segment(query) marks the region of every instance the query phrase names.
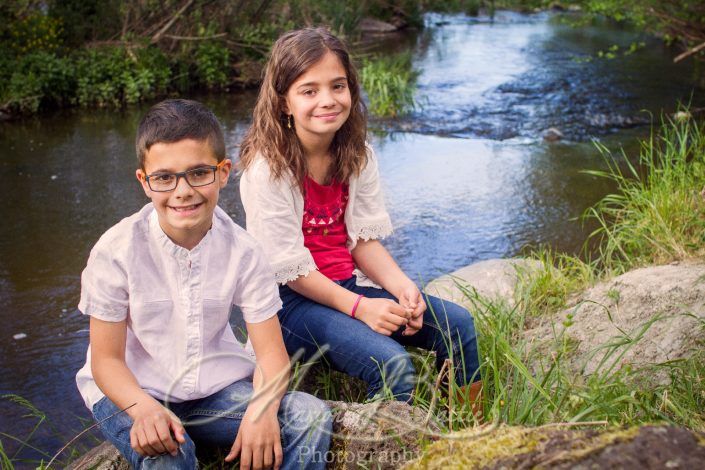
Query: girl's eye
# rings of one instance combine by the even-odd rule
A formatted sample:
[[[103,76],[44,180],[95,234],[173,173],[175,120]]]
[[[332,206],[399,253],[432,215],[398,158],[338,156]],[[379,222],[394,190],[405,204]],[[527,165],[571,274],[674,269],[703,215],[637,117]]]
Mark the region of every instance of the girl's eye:
[[[347,86],[343,83],[339,83],[335,85],[334,84],[334,89],[339,90],[345,89],[346,87]]]
[[[306,96],[313,96],[315,94],[315,90],[309,89],[302,91],[302,93]]]

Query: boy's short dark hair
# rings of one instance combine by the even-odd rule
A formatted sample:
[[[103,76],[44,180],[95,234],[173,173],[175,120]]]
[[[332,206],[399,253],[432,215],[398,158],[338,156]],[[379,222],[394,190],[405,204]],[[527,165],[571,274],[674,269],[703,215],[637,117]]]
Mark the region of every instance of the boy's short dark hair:
[[[146,152],[156,143],[172,143],[187,139],[202,141],[207,141],[219,163],[226,157],[223,131],[220,123],[212,111],[197,101],[181,99],[167,99],[153,106],[145,115],[140,122],[136,137],[136,151],[139,162],[140,168],[144,169]]]

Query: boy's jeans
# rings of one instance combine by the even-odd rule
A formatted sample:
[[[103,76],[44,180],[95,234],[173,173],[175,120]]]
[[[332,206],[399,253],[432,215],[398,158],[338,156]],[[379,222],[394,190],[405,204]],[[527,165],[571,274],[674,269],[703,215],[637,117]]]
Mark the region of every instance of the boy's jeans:
[[[423,316],[423,328],[411,336],[402,336],[403,327],[388,337],[374,331],[361,321],[311,300],[297,293],[286,286],[281,286],[280,291],[283,307],[278,314],[282,328],[285,345],[290,356],[303,353],[300,359],[307,360],[321,354],[333,368],[364,380],[368,385],[368,399],[387,390],[398,400],[409,401],[415,385],[416,373],[411,358],[403,346],[412,346],[436,352],[436,369],[440,369],[446,359],[452,356],[456,383],[462,386],[480,380],[477,341],[473,318],[467,310],[455,304],[431,296],[423,295],[428,307]],[[351,279],[336,282],[346,289],[369,298],[387,298],[397,301],[395,297],[383,289],[357,286],[354,275]]]
[[[253,390],[251,381],[241,380],[206,398],[179,403],[170,403],[169,407],[182,421],[186,430],[186,443],[181,445],[177,457],[167,454],[154,457],[142,457],[130,447],[130,431],[133,420],[124,412],[109,419],[100,425],[103,434],[127,459],[134,469],[197,469],[194,442],[220,447],[227,453],[233,444]],[[282,399],[278,415],[281,431],[283,462],[281,469],[325,469],[326,452],[329,448],[332,429],[331,416],[327,406],[317,398],[301,392],[289,392]],[[93,406],[93,415],[98,422],[119,410],[106,396]]]

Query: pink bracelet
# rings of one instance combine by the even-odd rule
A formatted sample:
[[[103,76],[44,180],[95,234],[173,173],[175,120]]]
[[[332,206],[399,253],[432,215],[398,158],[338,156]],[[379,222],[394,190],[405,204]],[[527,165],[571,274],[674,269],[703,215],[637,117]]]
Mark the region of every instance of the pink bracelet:
[[[351,314],[351,318],[355,319],[355,314],[359,304],[364,295],[360,294],[357,298],[352,308]]]

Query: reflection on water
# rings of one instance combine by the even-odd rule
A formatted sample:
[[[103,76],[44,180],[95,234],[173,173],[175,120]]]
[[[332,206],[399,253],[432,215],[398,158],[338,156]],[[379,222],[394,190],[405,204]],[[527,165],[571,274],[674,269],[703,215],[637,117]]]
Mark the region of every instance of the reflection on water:
[[[624,130],[637,123],[638,109],[672,108],[677,98],[688,99],[688,66],[673,67],[663,49],[650,48],[616,62],[575,62],[574,57],[588,55],[613,43],[627,43],[639,37],[604,27],[573,30],[545,15],[502,14],[495,20],[429,16],[429,28],[417,35],[389,41],[410,46],[421,72],[419,95],[425,98],[424,107],[402,121],[374,121],[373,127],[391,132],[371,138],[380,158],[380,170],[396,232],[385,244],[410,276],[423,281],[478,260],[516,255],[524,246],[543,243],[575,253],[584,241],[585,232],[573,218],[611,189],[607,183],[581,173],[583,169],[600,167],[602,160],[586,137],[599,136],[606,145],[635,147],[635,137],[649,129]],[[33,444],[55,451],[82,425],[78,418],[88,418],[72,379],[84,361],[88,321],[76,311],[81,273],[91,247],[105,230],[147,202],[135,179],[134,130],[144,107],[122,111],[69,111],[0,127],[0,182],[4,195],[0,211],[0,290],[4,341],[0,341],[0,393],[19,393],[47,412],[57,431],[45,426]],[[247,126],[254,98],[254,91],[237,95],[201,97],[223,120],[231,156]],[[36,421],[22,417],[22,411],[4,401],[0,403],[0,430],[25,437]],[[221,205],[240,225],[244,221],[235,178],[221,195]],[[556,125],[569,137],[565,143],[545,144],[540,137],[543,130]],[[26,339],[14,340],[14,333],[27,333]]]

